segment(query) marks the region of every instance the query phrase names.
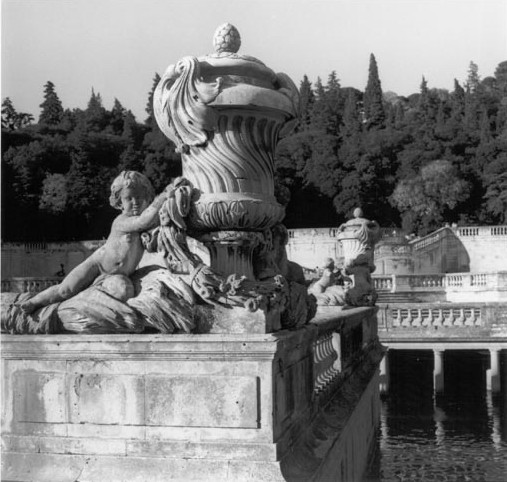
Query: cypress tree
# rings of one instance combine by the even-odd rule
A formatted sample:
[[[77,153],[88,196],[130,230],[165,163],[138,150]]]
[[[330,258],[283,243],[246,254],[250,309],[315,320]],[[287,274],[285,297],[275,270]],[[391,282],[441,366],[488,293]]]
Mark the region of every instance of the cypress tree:
[[[115,98],[113,107],[111,111],[110,119],[109,124],[111,127],[113,134],[117,135],[121,135],[123,131],[123,128],[126,114],[126,110],[117,98]]]
[[[350,90],[347,98],[345,103],[344,110],[340,132],[343,137],[350,137],[360,132],[361,128],[361,125],[357,108],[357,101],[356,96],[353,90]]]
[[[459,119],[463,116],[465,107],[465,92],[463,88],[455,78],[454,81],[454,90],[451,96],[452,113],[452,117]]]
[[[300,104],[301,108],[300,123],[299,130],[305,130],[310,125],[311,117],[311,111],[313,107],[315,100],[315,95],[312,88],[312,85],[308,78],[306,74],[305,74],[300,84]]]
[[[92,92],[85,113],[86,126],[89,131],[101,132],[107,124],[107,114],[105,109],[102,104],[102,99],[100,93],[95,94],[93,87]]]
[[[492,139],[490,121],[487,110],[486,108],[483,108],[482,111],[480,123],[480,143],[483,144],[487,143]]]
[[[378,73],[378,69],[375,57],[372,52],[370,56],[369,71],[368,80],[364,96],[364,109],[367,128],[383,128],[385,125],[385,110],[384,112],[381,84]]]
[[[49,80],[44,87],[44,102],[40,106],[42,110],[39,119],[39,123],[49,125],[56,125],[60,123],[63,117],[64,110],[61,101],[56,93],[54,84]]]
[[[480,77],[478,71],[478,66],[472,61],[471,61],[469,66],[468,75],[467,79],[466,86],[472,94],[475,93],[478,88],[480,84]]]

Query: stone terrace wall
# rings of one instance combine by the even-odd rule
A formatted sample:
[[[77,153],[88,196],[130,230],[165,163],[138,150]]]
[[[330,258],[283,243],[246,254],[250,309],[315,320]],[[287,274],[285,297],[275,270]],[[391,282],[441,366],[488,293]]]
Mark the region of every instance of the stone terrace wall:
[[[379,405],[377,372],[382,350],[378,342],[375,308],[358,308],[344,311],[329,308],[300,330],[264,335],[49,335],[2,336],[3,401],[2,406],[3,469],[2,480],[73,481],[77,480],[147,482],[178,481],[261,481],[361,480],[378,425]]]

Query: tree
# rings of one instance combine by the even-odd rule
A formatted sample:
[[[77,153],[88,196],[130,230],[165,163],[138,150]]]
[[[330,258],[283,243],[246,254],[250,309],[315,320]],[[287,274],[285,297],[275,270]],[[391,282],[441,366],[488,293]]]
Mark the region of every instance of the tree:
[[[27,113],[18,113],[14,107],[12,102],[9,97],[4,99],[2,106],[2,121],[1,126],[6,129],[15,130],[20,129],[27,126],[31,124],[34,119],[32,115]]]
[[[355,92],[351,89],[345,103],[344,110],[342,118],[342,124],[340,128],[340,133],[343,138],[350,137],[354,136],[359,134],[361,130],[361,124],[357,107],[357,97]]]
[[[470,187],[466,181],[461,178],[456,168],[447,160],[436,160],[422,167],[417,176],[401,180],[396,187],[391,197],[391,201],[400,211],[405,219],[409,216],[413,228],[418,228],[423,234],[440,226],[447,214],[461,202],[467,199]]]
[[[86,130],[94,132],[101,132],[106,126],[108,122],[107,115],[106,111],[102,104],[102,99],[100,93],[95,94],[93,87],[91,95],[88,103],[87,108],[84,113],[84,118],[86,125]]]
[[[151,91],[149,92],[147,104],[145,109],[148,114],[148,116],[145,122],[149,127],[156,123],[155,116],[154,118],[153,101],[154,93],[161,79],[160,75],[156,72],[154,77]]]
[[[487,211],[496,217],[498,223],[507,223],[507,153],[501,152],[496,159],[485,167],[484,178],[486,189],[485,197]]]
[[[120,159],[118,166],[118,171],[120,172],[124,170],[142,171],[144,166],[141,157],[138,152],[134,148],[132,144],[129,144],[123,153],[121,154]]]
[[[63,118],[64,110],[61,102],[55,90],[55,85],[49,80],[44,87],[44,101],[40,106],[42,110],[39,119],[39,123],[54,126],[59,124]]]
[[[311,82],[308,79],[307,75],[305,74],[300,84],[300,110],[301,108],[300,122],[298,130],[303,130],[308,128],[310,124],[311,120],[311,113],[315,99],[315,95],[313,91]]]
[[[42,189],[42,193],[40,198],[39,207],[42,210],[54,214],[60,214],[65,211],[67,203],[67,189],[65,176],[62,174],[48,174],[43,182]]]
[[[11,167],[13,175],[12,188],[20,205],[36,209],[38,205],[38,197],[44,176],[44,160],[45,154],[44,149],[40,141],[34,141],[17,147],[10,147],[5,153],[2,160]]]
[[[369,72],[368,80],[363,100],[364,104],[364,110],[367,128],[381,128],[385,126],[385,113],[383,105],[383,98],[381,84],[379,77],[377,63],[373,52],[370,56]]]
[[[465,85],[468,90],[473,94],[476,92],[480,85],[480,77],[478,71],[478,65],[471,61],[469,65],[467,80]]]
[[[14,130],[17,122],[18,114],[12,103],[11,99],[7,96],[2,103],[2,109],[1,113],[2,117],[2,127],[7,129]]]
[[[502,61],[504,62],[499,63],[495,70],[495,74],[494,72],[496,83],[496,88],[500,94],[500,96],[507,96],[507,61]]]
[[[323,85],[320,77],[318,77],[315,84],[314,97],[314,101],[310,113],[310,120],[311,130],[318,130],[324,132],[326,131],[327,122],[326,115],[326,96],[325,89]]]
[[[115,135],[121,135],[123,131],[125,119],[127,111],[126,110],[117,98],[115,98],[113,107],[110,114],[109,125],[111,132]]]
[[[130,111],[126,111],[123,124],[122,134],[122,138],[126,140],[128,144],[135,145],[137,144],[138,134],[137,124],[134,117],[133,113],[129,110]]]

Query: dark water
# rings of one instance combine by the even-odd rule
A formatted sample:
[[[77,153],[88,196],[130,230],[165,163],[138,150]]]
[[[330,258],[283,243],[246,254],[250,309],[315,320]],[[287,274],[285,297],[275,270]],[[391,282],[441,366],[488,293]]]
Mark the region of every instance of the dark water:
[[[507,482],[507,393],[492,396],[486,390],[485,372],[488,362],[488,354],[469,351],[445,352],[445,391],[443,395],[434,396],[432,382],[433,352],[410,351],[390,351],[391,385],[389,394],[383,398],[377,452],[365,481],[462,481]],[[501,366],[504,375],[507,366]],[[505,392],[505,375],[502,381]]]

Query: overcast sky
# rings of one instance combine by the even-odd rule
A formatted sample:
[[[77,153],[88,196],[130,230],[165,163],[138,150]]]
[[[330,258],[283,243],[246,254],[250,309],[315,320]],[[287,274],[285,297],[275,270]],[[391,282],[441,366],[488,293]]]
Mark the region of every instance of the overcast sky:
[[[155,72],[162,74],[166,67],[186,55],[200,56],[212,52],[212,37],[217,26],[225,22],[234,23],[243,38],[240,53],[256,56],[275,71],[288,73],[298,86],[305,72],[313,83],[320,76],[325,82],[329,73],[335,69],[342,85],[365,90],[370,52],[376,56],[383,90],[405,95],[418,92],[422,76],[428,80],[429,86],[452,90],[454,78],[464,81],[470,61],[477,63],[481,77],[493,75],[496,66],[507,58],[507,0],[19,0],[2,0],[2,99],[10,97],[18,111],[31,113],[38,119],[45,83],[51,79],[65,108],[86,107],[92,88],[101,95],[106,108],[111,109],[115,97],[141,121],[146,117],[145,106]]]

